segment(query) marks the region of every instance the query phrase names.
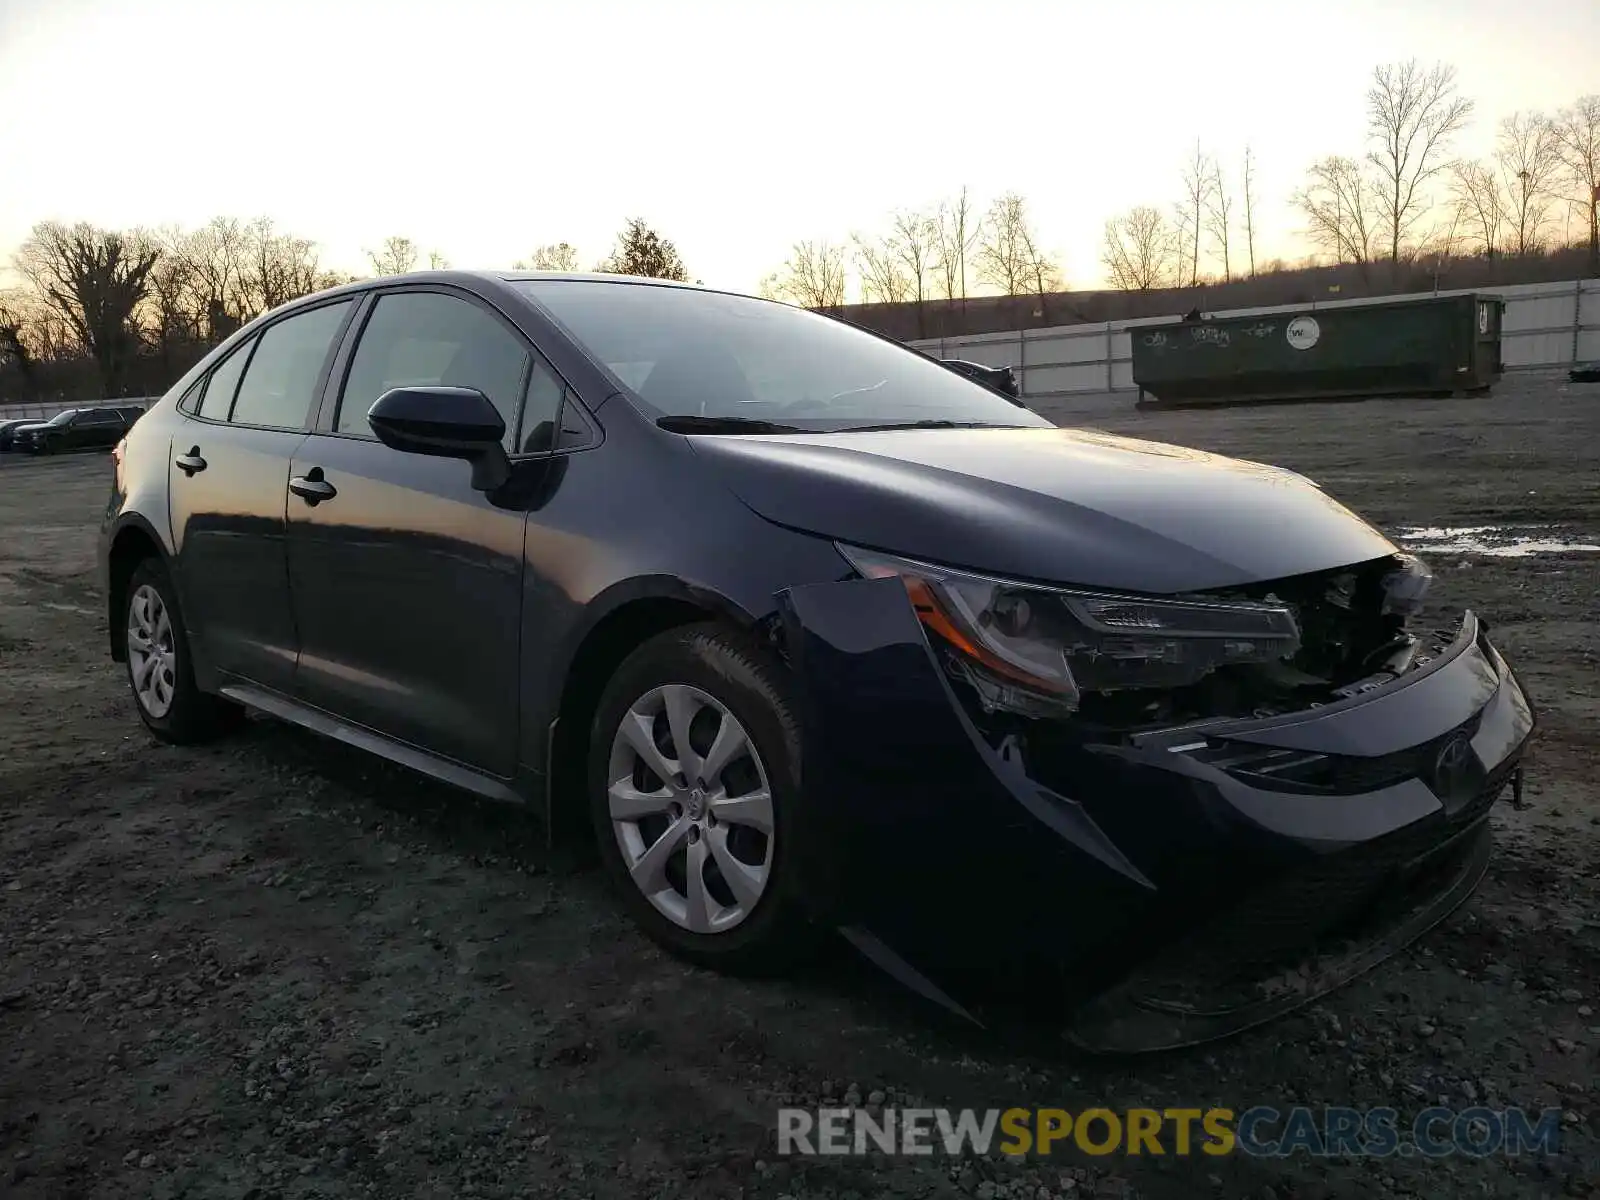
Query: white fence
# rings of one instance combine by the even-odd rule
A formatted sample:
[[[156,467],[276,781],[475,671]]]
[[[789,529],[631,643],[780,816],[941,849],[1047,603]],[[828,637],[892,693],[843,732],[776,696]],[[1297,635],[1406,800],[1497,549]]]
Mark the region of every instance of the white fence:
[[[112,406],[124,407],[133,406],[147,408],[160,397],[127,397],[128,398],[98,400],[89,402],[57,402],[0,404],[0,421],[16,418],[45,420],[64,410],[89,407]]]
[[[967,360],[1015,369],[1023,398],[1034,400],[1133,392],[1130,329],[1177,318],[1173,316],[982,334],[910,342],[917,348],[941,358]],[[1502,359],[1507,370],[1551,368],[1600,359],[1600,279],[1473,289],[1506,299],[1502,328]],[[1222,311],[1211,314],[1220,317],[1278,314],[1424,298],[1425,294]],[[1457,291],[1437,295],[1471,294]]]

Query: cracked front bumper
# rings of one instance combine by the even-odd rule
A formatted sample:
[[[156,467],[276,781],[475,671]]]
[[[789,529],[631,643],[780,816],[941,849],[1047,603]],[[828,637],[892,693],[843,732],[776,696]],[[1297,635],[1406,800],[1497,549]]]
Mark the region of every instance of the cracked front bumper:
[[[1272,719],[1213,721],[1101,743],[1069,738],[1047,752],[990,745],[946,681],[898,579],[820,583],[781,596],[787,644],[800,678],[806,727],[805,823],[797,833],[797,856],[818,913],[909,986],[963,1013],[985,985],[1008,973],[1053,978],[1074,1008],[1124,991],[1155,963],[1268,976],[1347,935],[1356,914],[1368,919],[1366,948],[1392,952],[1465,897],[1481,875],[1489,808],[1510,779],[1535,719],[1521,688],[1471,612],[1446,652],[1385,687],[1323,708]],[[1299,752],[1372,769],[1382,786],[1330,795],[1285,785],[1207,762],[1200,748],[1220,745]],[[1143,1036],[1165,1043],[1228,1032],[1284,1010],[1285,997],[1218,999],[1242,981],[1231,976],[1203,996],[1161,1002],[1212,1014]],[[1365,966],[1336,970],[1325,965],[1297,1002],[1326,991]],[[1386,902],[1412,921],[1382,924],[1375,915]]]

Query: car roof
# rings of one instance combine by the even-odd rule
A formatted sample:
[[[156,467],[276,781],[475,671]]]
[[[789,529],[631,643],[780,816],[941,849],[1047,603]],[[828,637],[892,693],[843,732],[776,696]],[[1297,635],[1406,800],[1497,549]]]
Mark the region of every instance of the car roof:
[[[503,287],[510,283],[540,281],[574,281],[634,286],[647,286],[699,292],[721,292],[700,284],[655,278],[602,272],[561,272],[447,269],[418,271],[359,280],[297,298],[262,316],[271,316],[300,307],[342,296],[356,296],[375,289],[404,284],[422,284],[431,283],[460,285],[474,283]]]

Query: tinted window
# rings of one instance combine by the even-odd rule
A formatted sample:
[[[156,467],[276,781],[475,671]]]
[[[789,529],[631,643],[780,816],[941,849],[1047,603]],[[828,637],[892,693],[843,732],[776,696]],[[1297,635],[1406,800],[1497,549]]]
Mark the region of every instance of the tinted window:
[[[805,310],[752,298],[681,288],[605,282],[543,279],[518,282],[654,416],[741,417],[811,428],[840,429],[853,426],[933,420],[1048,427],[1050,423],[977,383],[892,342]]]
[[[464,299],[442,293],[395,293],[381,297],[363,329],[345,385],[336,425],[338,432],[372,436],[365,416],[377,399],[390,389],[403,386],[441,385],[476,388],[487,396],[505,420],[507,449],[514,447],[519,407],[532,356],[523,341],[490,312]],[[529,410],[528,431],[540,422],[555,419],[560,387],[555,388],[557,401],[548,405],[548,411]]]
[[[215,420],[227,420],[240,377],[249,358],[250,350],[254,343],[252,338],[234,351],[217,367],[210,372],[198,410],[199,415]]]
[[[264,330],[234,401],[231,419],[237,423],[283,428],[299,428],[305,423],[328,352],[353,302],[343,301],[289,317]]]

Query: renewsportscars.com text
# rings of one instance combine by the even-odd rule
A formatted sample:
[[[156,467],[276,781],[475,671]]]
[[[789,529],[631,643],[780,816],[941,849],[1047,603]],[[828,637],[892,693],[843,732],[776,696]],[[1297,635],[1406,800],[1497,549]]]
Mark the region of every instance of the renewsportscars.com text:
[[[1319,1156],[1426,1157],[1557,1154],[1562,1110],[1429,1107],[1407,1116],[1392,1108],[1254,1106],[1240,1111],[1223,1108],[1094,1108],[926,1109],[786,1108],[777,1113],[778,1153],[785,1155],[986,1155],[994,1151],[1013,1156],[1076,1152],[1089,1155],[1173,1156],[1245,1154],[1256,1157]]]

